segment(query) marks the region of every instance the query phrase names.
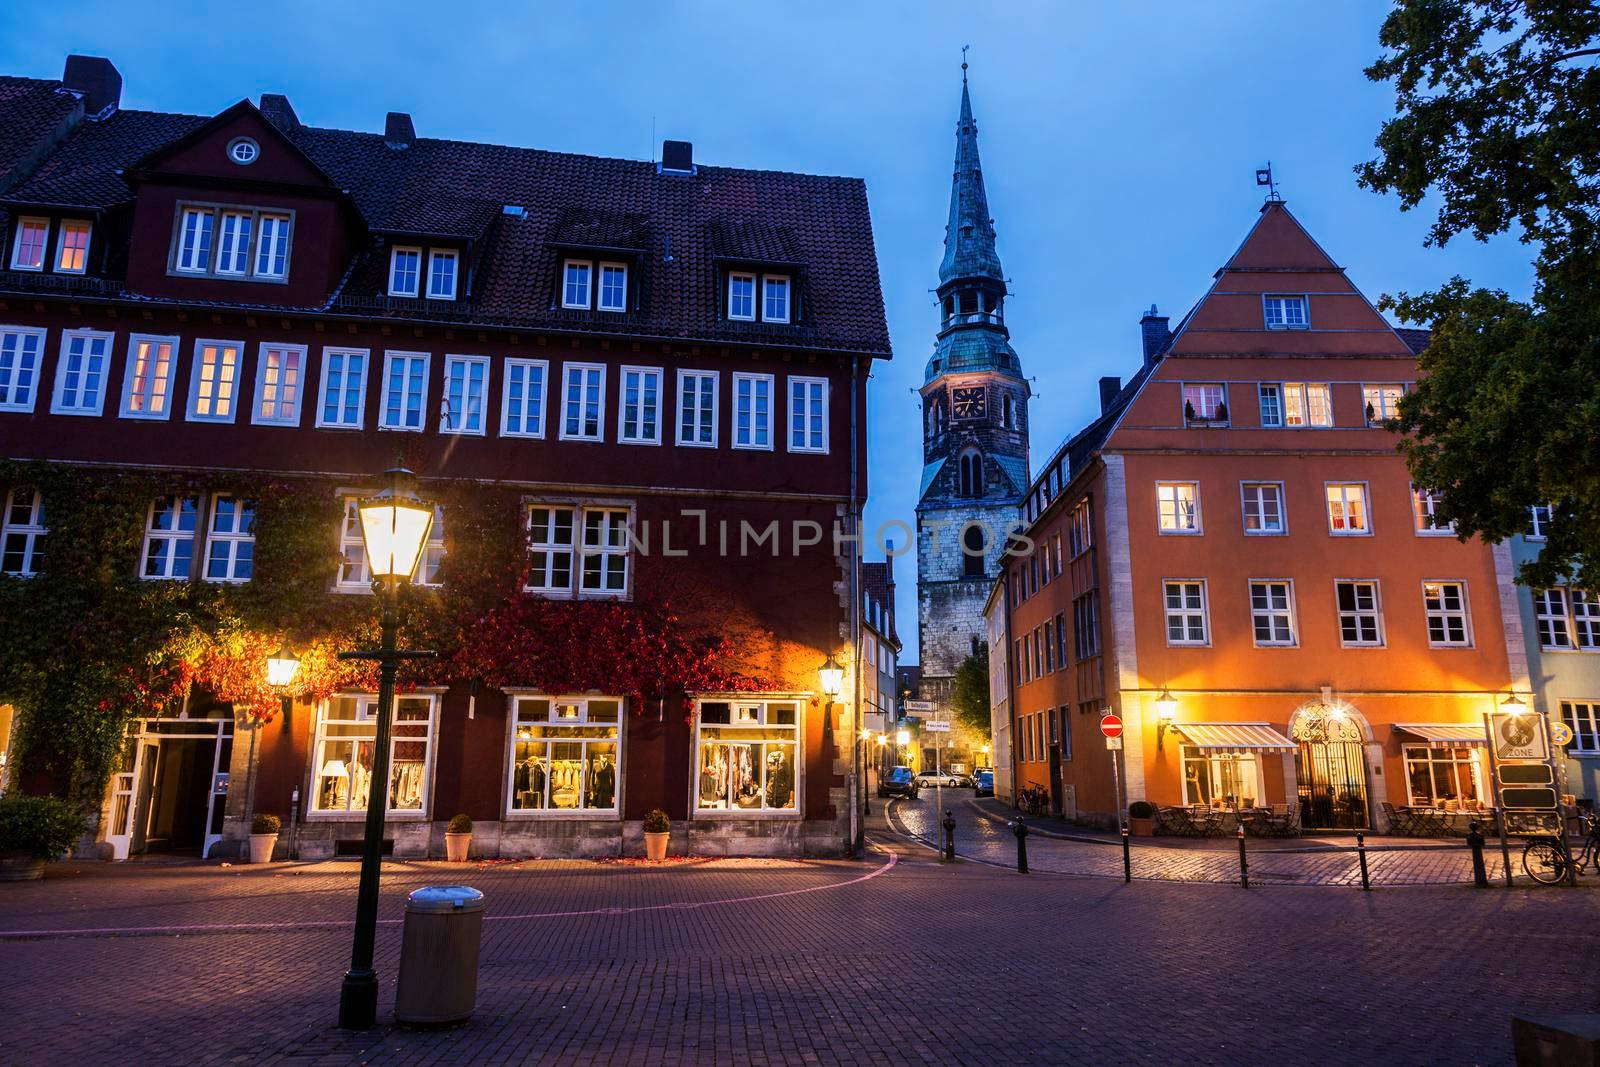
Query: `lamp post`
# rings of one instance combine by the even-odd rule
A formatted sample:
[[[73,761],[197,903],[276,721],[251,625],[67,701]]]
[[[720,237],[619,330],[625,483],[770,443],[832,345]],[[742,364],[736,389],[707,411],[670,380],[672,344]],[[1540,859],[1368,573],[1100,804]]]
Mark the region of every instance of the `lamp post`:
[[[400,583],[412,579],[433,522],[433,507],[420,499],[412,488],[413,474],[398,466],[385,472],[386,485],[377,495],[357,505],[369,573],[381,608],[380,647],[376,650],[339,653],[341,659],[375,660],[380,667],[377,720],[366,815],[351,964],[342,981],[338,1026],[347,1029],[368,1029],[376,1022],[378,983],[373,967],[384,817],[387,799],[395,681],[398,664],[403,660],[432,657],[434,652],[397,649],[395,599]]]

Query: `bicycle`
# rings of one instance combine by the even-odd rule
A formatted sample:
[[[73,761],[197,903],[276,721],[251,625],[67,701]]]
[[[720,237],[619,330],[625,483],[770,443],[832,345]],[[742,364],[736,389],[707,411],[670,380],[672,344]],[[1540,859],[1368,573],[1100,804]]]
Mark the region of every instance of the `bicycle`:
[[[1523,869],[1531,880],[1541,885],[1555,885],[1569,878],[1569,865],[1573,874],[1581,874],[1587,864],[1592,864],[1600,875],[1600,819],[1594,815],[1580,813],[1577,817],[1584,825],[1586,832],[1582,848],[1575,858],[1565,837],[1533,837],[1526,842],[1522,858]]]

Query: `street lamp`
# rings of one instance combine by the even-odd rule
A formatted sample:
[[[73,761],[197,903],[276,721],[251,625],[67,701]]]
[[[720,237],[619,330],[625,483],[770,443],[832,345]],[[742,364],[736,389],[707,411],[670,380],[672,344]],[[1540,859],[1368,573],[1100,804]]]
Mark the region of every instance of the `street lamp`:
[[[825,663],[819,668],[819,681],[822,690],[831,702],[838,696],[842,688],[844,670],[830,651]]]
[[[902,750],[909,745],[910,739],[910,734],[908,730],[902,728],[898,730],[896,735],[897,749],[896,759],[898,764],[903,765],[904,754]]]
[[[368,1029],[375,1024],[379,982],[373,968],[384,818],[388,788],[394,689],[400,660],[433,657],[434,652],[397,649],[395,599],[400,584],[411,579],[421,557],[434,516],[434,508],[419,498],[412,487],[414,475],[398,466],[385,472],[385,488],[357,506],[369,572],[381,609],[380,647],[376,650],[339,653],[341,659],[373,660],[379,664],[379,688],[376,726],[365,825],[351,966],[344,976],[340,999],[339,1026],[346,1029]]]
[[[266,672],[268,685],[280,693],[283,720],[287,726],[292,704],[287,688],[292,683],[300,665],[299,659],[286,643],[266,658]],[[247,763],[249,774],[245,803],[245,821],[248,826],[254,820],[254,796],[257,776],[256,749],[261,722],[258,718],[253,723],[251,730],[250,750]]]
[[[1514,692],[1508,694],[1501,704],[1501,710],[1505,713],[1519,716],[1527,712],[1527,705]]]
[[[266,663],[268,684],[276,689],[282,690],[292,684],[300,666],[300,659],[285,642],[279,650],[268,657]],[[288,695],[284,693],[284,699],[288,701]]]
[[[1157,722],[1158,751],[1162,749],[1165,733],[1172,726],[1176,716],[1178,701],[1165,686],[1153,703],[1157,714]]]

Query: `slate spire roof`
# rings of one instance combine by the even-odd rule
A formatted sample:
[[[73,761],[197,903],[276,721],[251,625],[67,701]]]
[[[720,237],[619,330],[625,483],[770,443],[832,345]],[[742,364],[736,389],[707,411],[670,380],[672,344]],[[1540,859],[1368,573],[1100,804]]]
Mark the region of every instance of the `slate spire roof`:
[[[970,94],[964,69],[954,171],[945,243],[945,254],[940,269],[941,285],[962,278],[987,278],[1003,282],[1003,273],[997,252],[994,225],[989,213],[977,140],[977,125],[973,116]]]

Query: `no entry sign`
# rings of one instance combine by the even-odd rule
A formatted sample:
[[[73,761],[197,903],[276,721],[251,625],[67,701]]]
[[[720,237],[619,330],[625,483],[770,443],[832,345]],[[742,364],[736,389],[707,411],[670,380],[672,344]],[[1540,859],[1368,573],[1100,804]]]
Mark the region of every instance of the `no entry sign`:
[[[1121,718],[1113,712],[1105,712],[1100,721],[1100,729],[1103,735],[1108,738],[1120,738],[1123,732],[1123,724]]]

